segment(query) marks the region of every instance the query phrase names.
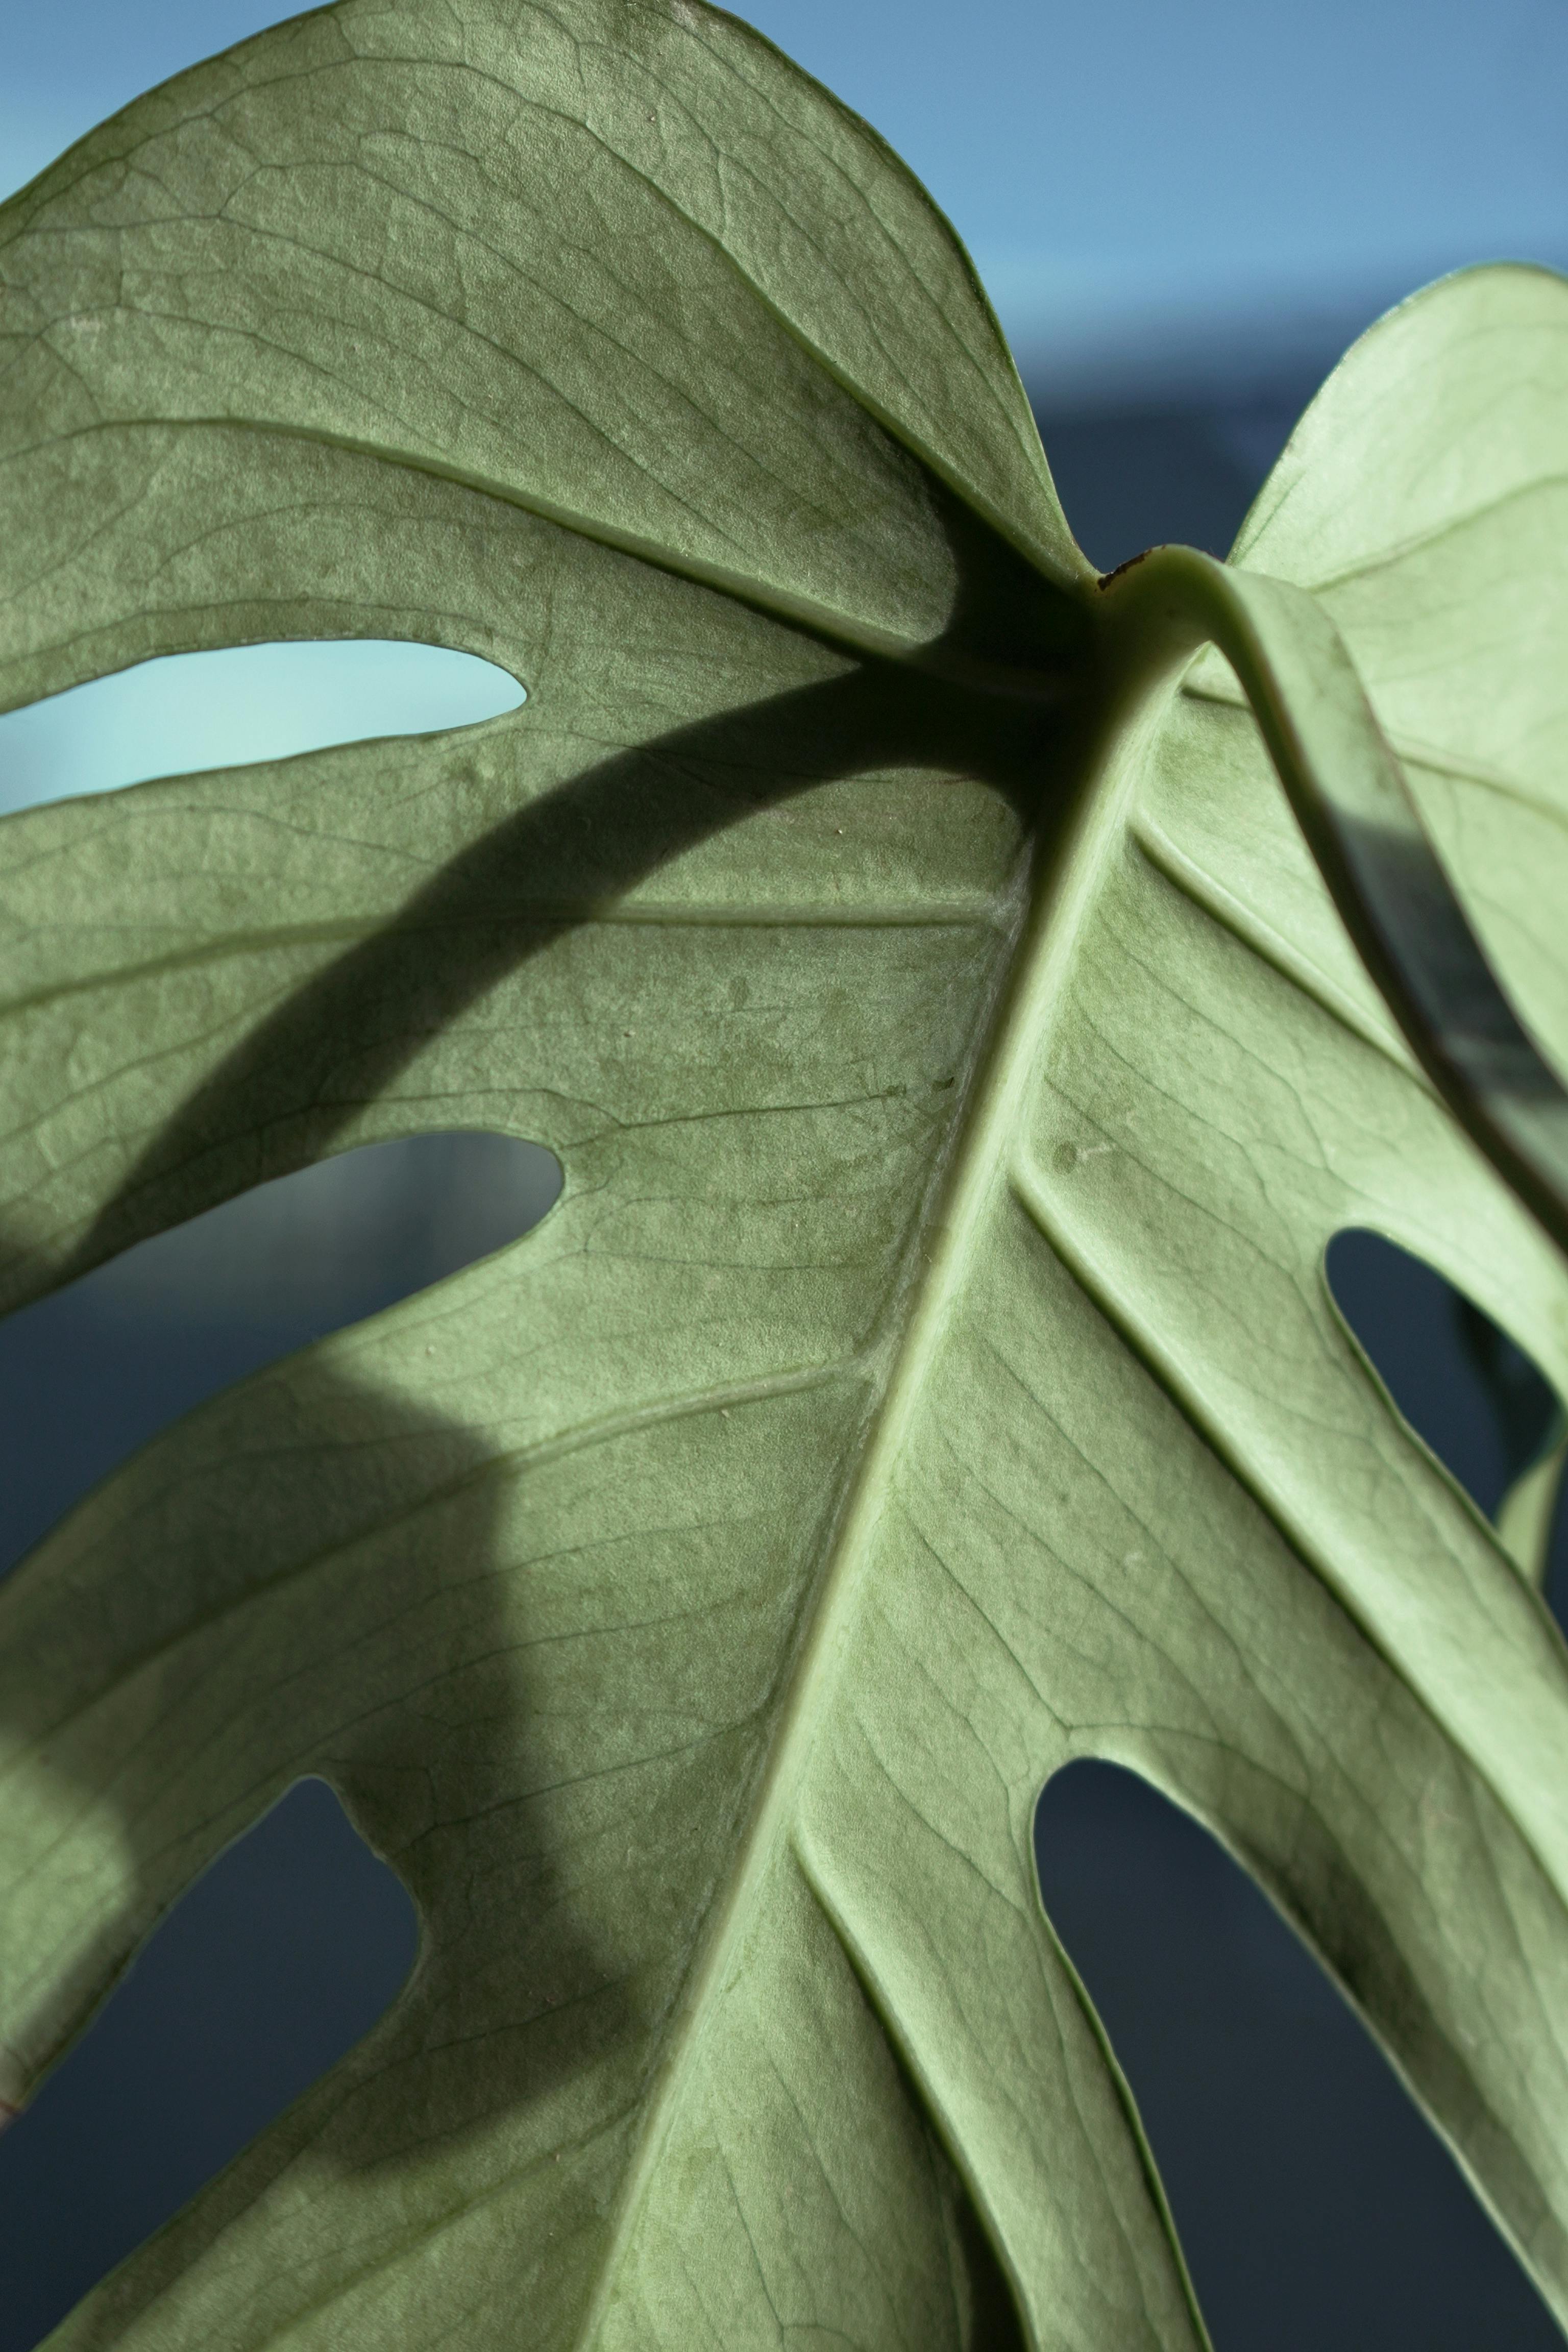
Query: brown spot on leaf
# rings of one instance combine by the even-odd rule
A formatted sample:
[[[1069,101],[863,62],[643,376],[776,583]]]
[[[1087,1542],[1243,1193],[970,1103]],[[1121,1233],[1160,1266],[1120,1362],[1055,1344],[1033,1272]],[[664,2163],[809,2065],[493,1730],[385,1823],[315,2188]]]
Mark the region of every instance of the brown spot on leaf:
[[[1100,577],[1096,584],[1102,591],[1110,587],[1125,574],[1146,560],[1147,554],[1152,551],[1143,551],[1127,559],[1113,570]]]

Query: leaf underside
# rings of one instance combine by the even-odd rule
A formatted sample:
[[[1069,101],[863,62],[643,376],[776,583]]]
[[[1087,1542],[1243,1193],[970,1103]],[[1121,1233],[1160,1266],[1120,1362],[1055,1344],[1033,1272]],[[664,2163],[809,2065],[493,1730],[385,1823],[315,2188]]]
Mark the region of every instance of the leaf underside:
[[[1494,1534],[1391,1411],[1328,1299],[1322,1252],[1345,1224],[1381,1229],[1449,1274],[1568,1391],[1568,1278],[1430,1087],[1356,960],[1218,656],[1129,715],[1098,695],[1091,578],[1060,518],[1011,362],[956,239],[875,137],[740,24],[683,0],[350,0],[197,68],[98,131],[0,214],[0,705],[163,653],[263,638],[404,635],[501,662],[530,698],[483,726],[87,798],[5,820],[0,907],[5,1303],[17,1304],[255,1182],[367,1140],[467,1127],[537,1139],[563,1160],[563,1199],[521,1243],[214,1401],[100,1488],[0,1592],[0,2096],[19,2103],[190,1876],[301,1773],[324,1774],[420,1906],[421,1961],[389,2018],[59,2331],[72,2347],[943,2347],[997,2343],[1008,2303],[1035,2346],[1192,2347],[1202,2331],[1128,2091],[1038,1904],[1030,1826],[1045,1778],[1083,1754],[1133,1765],[1222,1836],[1339,1979],[1460,2158],[1560,2318],[1568,2318],[1568,1692],[1559,1636]],[[1418,297],[1359,345],[1309,414],[1241,536],[1239,564],[1310,588],[1341,628],[1479,930],[1543,1044],[1563,1062],[1568,290],[1540,272],[1493,270]]]

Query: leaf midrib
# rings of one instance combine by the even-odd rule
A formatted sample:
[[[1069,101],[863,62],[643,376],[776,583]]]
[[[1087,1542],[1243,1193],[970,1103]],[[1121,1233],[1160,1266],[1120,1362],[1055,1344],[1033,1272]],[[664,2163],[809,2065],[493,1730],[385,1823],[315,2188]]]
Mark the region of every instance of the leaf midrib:
[[[834,1704],[847,1635],[876,1551],[878,1531],[910,1429],[995,1198],[1011,1184],[1010,1148],[1046,1029],[1108,855],[1122,835],[1136,771],[1135,749],[1152,717],[1147,705],[1136,728],[1109,724],[1060,848],[1043,856],[978,1035],[970,1077],[906,1261],[901,1335],[894,1339],[881,1400],[871,1408],[861,1454],[819,1573],[813,1615],[795,1660],[729,1882],[707,1924],[683,1993],[678,1997],[650,2092],[639,2147],[625,2180],[596,2287],[575,2341],[576,2352],[592,2352],[613,2301],[645,2196],[674,2123],[689,2065],[745,1937],[775,1854],[793,1842],[791,1819],[816,1737]]]
[[[1269,572],[1298,580],[1298,583],[1320,597],[1397,569],[1407,561],[1439,547],[1481,524],[1506,516],[1510,509],[1525,507],[1544,489],[1568,488],[1568,474],[1554,467],[1537,472],[1387,546],[1361,553],[1323,572],[1300,578],[1295,564],[1284,562],[1263,543],[1281,508],[1272,514],[1253,539],[1239,538],[1229,560],[1239,569]]]

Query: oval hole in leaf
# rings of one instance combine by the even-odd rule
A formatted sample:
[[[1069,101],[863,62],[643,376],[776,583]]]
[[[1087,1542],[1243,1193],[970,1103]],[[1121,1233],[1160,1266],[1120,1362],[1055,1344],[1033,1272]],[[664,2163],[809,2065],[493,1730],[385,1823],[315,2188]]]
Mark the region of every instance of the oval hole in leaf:
[[[1497,1522],[1512,1490],[1514,1517],[1530,1498],[1519,1482],[1551,1451],[1562,1430],[1556,1394],[1530,1357],[1478,1307],[1426,1264],[1374,1232],[1351,1228],[1334,1236],[1327,1252],[1326,1273],[1335,1303],[1381,1378],[1399,1412],[1489,1518]],[[1517,1554],[1526,1548],[1512,1520],[1504,1518],[1501,1530]]]
[[[1377,2352],[1475,2352],[1481,2345],[1521,2352],[1562,2352],[1557,2329],[1450,2159],[1354,2015],[1260,1891],[1203,1828],[1131,1770],[1089,1760],[1068,1766],[1047,1783],[1036,1817],[1037,1864],[1045,1907],[1087,1989],[1133,2090],[1218,2352],[1268,2345],[1272,2352],[1319,2352],[1329,2343],[1377,2348]]]
[[[169,2217],[247,2142],[370,2030],[402,1989],[416,1953],[416,1911],[398,1878],[365,1846],[324,1781],[302,1780],[206,1870],[162,1921],[89,2028],[0,2139],[0,2352],[26,2352],[99,2278]]]
[[[0,716],[0,814],[77,794],[110,790],[148,779],[290,756],[368,738],[437,731],[499,717],[526,700],[525,690],[506,671],[477,656],[410,642],[346,640],[263,645],[159,657]]]
[[[219,1390],[326,1334],[389,1307],[518,1238],[544,1215],[562,1188],[560,1162],[542,1146],[492,1134],[444,1133],[360,1148],[255,1189],[167,1234],[153,1238],[0,1323],[0,1413],[8,1466],[0,1498],[0,1570],[13,1563],[96,1481],[169,1423]]]

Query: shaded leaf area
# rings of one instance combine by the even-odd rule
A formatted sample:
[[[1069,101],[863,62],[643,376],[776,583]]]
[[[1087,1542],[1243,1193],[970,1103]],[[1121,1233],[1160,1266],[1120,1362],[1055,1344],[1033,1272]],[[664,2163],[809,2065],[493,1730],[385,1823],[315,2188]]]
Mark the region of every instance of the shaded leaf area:
[[[474,639],[531,689],[524,710],[468,731],[280,764],[254,795],[225,808],[222,786],[173,782],[79,814],[62,806],[21,820],[1,918],[22,989],[42,1013],[56,992],[65,1030],[130,1069],[97,1069],[90,1114],[71,1110],[71,1089],[21,1143],[35,1175],[26,1210],[47,1259],[75,1272],[162,1224],[400,1118],[388,1104],[416,1091],[418,1046],[510,970],[547,949],[561,956],[587,916],[623,901],[629,924],[645,920],[635,889],[700,842],[713,845],[673,900],[647,898],[647,924],[683,912],[885,923],[992,922],[1002,815],[973,821],[952,794],[928,844],[904,825],[884,849],[823,801],[794,822],[776,817],[772,895],[758,901],[749,856],[726,861],[722,837],[745,817],[833,779],[916,771],[993,780],[1025,811],[1053,791],[1050,749],[1064,734],[1049,699],[967,692],[888,664],[855,664],[814,639],[488,499],[373,461],[258,435],[157,431],[141,436],[120,535],[109,524],[68,585],[79,630],[108,661],[223,633],[318,634],[346,593],[368,604],[382,579],[430,597],[426,630]],[[954,546],[967,565],[954,644],[1027,626],[1016,558],[984,545],[954,513]],[[178,992],[194,1042],[171,1050],[152,1098],[133,1037],[138,1004],[163,1007]],[[147,646],[139,619],[150,568],[188,582]],[[475,1075],[476,1122],[501,1130],[516,1112],[507,1074],[489,1091]],[[59,921],[54,879],[68,845],[88,921]],[[278,1001],[270,1024],[249,1018],[226,1057],[226,1003],[252,1006],[261,991]],[[269,1091],[266,1153],[258,1153],[253,1109]],[[225,1108],[243,1101],[244,1139],[225,1138]],[[889,824],[900,804],[882,791],[876,821]],[[142,1105],[182,1102],[167,1127]]]
[[[1354,2017],[1276,1913],[1215,1842],[1131,1772],[1085,1762],[1056,1775],[1042,1797],[1036,1830],[1042,1894],[1132,2084],[1218,2347],[1311,2352],[1327,2342],[1466,2352],[1481,2343],[1546,2352],[1562,2338],[1458,2172]]]
[[[1191,2347],[1202,2335],[1123,2081],[1038,1909],[1031,1838],[1037,1790],[1078,1754],[1132,1763],[1222,1833],[1359,2000],[1561,2310],[1567,2307],[1567,1696],[1561,1643],[1512,1563],[1369,1383],[1322,1286],[1323,1249],[1348,1222],[1420,1229],[1482,1305],[1531,1295],[1554,1381],[1563,1274],[1417,1076],[1355,965],[1241,713],[1201,688],[1105,735],[1061,698],[1091,681],[1047,486],[963,257],[884,150],[750,37],[701,9],[342,8],[252,45],[97,133],[7,216],[19,461],[6,490],[9,697],[153,653],[254,634],[422,635],[500,661],[531,699],[483,729],[158,786],[12,820],[0,903],[0,1013],[13,1082],[0,1183],[19,1300],[262,1179],[351,1144],[461,1125],[543,1141],[565,1171],[555,1213],[507,1251],[214,1402],[103,1487],[6,1586],[0,2034],[15,2094],[52,2063],[177,1888],[297,1775],[321,1773],[419,1906],[420,1961],[385,2022],[67,2326],[76,2346],[494,2344],[674,2347],[974,2346],[1009,2294],[1026,2341]],[[488,142],[525,191],[563,185],[579,138],[595,249],[495,264],[472,240]],[[726,136],[674,140],[689,238],[631,142],[671,141],[649,66],[691,120],[727,92]],[[562,386],[534,366],[556,272],[583,286]],[[801,307],[784,194],[813,204],[815,312]],[[931,299],[878,278],[891,244],[922,257]],[[764,480],[784,407],[812,445]],[[729,152],[767,121],[745,184]]]
[[[392,1872],[371,1855],[322,1781],[304,1781],[220,1858],[173,1910],[117,1989],[111,2005],[51,2077],[44,2094],[0,2138],[0,2254],[8,2288],[0,2314],[0,2346],[26,2352],[70,2308],[88,2276],[104,2273],[227,2160],[237,2142],[254,2135],[374,2023],[396,1995],[415,1961],[417,1930],[408,1896]]]

